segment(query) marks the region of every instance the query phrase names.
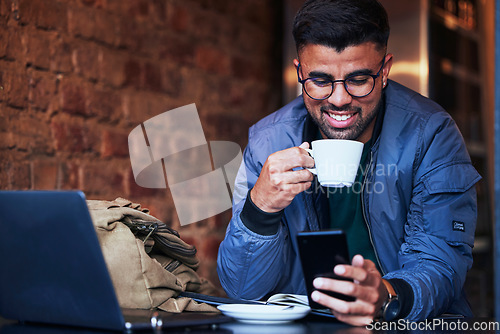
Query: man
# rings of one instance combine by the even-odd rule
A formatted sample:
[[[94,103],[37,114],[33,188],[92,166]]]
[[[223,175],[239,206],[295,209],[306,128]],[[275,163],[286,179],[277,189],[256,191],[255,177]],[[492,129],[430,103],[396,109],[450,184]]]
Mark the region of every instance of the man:
[[[249,141],[237,179],[232,218],[219,250],[218,271],[221,282],[229,297],[259,299],[278,292],[305,294],[305,284],[302,276],[295,237],[298,231],[339,228],[346,231],[353,264],[335,266],[334,273],[354,281],[319,278],[314,281],[315,288],[334,291],[355,297],[355,301],[347,302],[316,291],[311,295],[314,300],[330,309],[339,320],[355,325],[365,325],[378,318],[420,320],[446,313],[470,316],[471,311],[463,293],[465,276],[472,263],[472,250],[477,211],[474,185],[481,178],[472,166],[461,135],[451,117],[432,101],[388,79],[394,56],[386,51],[389,32],[387,13],[376,0],[309,0],[296,15],[293,31],[299,58],[294,61],[303,91],[302,96],[256,124],[249,130]],[[356,184],[350,189],[323,189],[308,168],[315,164],[305,149],[311,141],[320,138],[357,140],[365,144]]]

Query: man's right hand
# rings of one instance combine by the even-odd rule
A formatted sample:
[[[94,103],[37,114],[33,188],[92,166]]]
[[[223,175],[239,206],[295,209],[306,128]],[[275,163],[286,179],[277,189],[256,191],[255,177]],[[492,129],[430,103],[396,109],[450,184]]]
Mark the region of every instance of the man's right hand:
[[[305,142],[299,146],[276,152],[268,157],[256,182],[250,193],[251,199],[254,204],[263,211],[271,213],[280,211],[288,206],[292,201],[296,195],[306,190],[311,186],[313,178],[313,174],[306,169],[302,169],[294,171],[293,169],[299,167],[306,168],[310,168],[314,167],[314,160],[305,149],[309,148],[309,144]]]

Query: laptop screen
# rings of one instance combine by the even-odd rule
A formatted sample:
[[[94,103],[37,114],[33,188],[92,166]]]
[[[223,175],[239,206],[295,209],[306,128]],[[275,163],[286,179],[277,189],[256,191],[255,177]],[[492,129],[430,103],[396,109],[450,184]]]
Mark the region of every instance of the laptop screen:
[[[75,191],[0,191],[0,295],[0,315],[6,318],[26,321],[90,327],[119,330],[124,328],[124,321],[88,210],[83,193]]]

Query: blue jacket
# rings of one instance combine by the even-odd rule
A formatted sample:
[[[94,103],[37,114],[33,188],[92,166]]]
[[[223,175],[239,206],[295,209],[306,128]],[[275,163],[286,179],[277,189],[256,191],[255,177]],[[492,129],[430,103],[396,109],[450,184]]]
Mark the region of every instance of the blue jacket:
[[[463,293],[463,287],[467,272],[471,267],[477,211],[475,185],[481,178],[472,165],[462,137],[452,118],[436,103],[391,80],[384,93],[384,107],[379,115],[368,169],[362,194],[365,219],[383,276],[387,279],[403,279],[413,290],[414,304],[406,319],[420,320],[446,313],[455,313],[471,316],[471,311]],[[234,298],[259,299],[278,292],[306,294],[305,285],[302,274],[295,236],[300,231],[324,228],[325,214],[324,206],[312,190],[298,194],[284,212],[276,234],[265,235],[254,232],[243,223],[240,216],[249,189],[253,187],[268,156],[277,151],[300,145],[304,140],[308,115],[301,96],[283,108],[261,120],[249,129],[249,141],[244,153],[244,160],[237,175],[233,203],[233,215],[219,249],[217,269],[221,283],[228,295]]]

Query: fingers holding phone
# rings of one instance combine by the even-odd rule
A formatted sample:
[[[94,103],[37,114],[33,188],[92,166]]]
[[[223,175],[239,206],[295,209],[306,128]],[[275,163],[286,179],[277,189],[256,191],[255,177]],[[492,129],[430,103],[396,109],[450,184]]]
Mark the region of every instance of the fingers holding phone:
[[[378,315],[384,300],[387,298],[387,290],[382,282],[382,278],[375,265],[372,261],[364,259],[361,255],[357,255],[353,258],[352,265],[337,265],[334,269],[334,273],[337,277],[326,277],[318,278],[313,281],[313,285],[317,290],[311,294],[311,298],[317,303],[329,308],[332,312],[339,320],[355,325],[366,325],[372,322]],[[343,299],[332,297],[330,293],[341,293],[355,299],[350,301]],[[330,294],[324,293],[329,290]]]

